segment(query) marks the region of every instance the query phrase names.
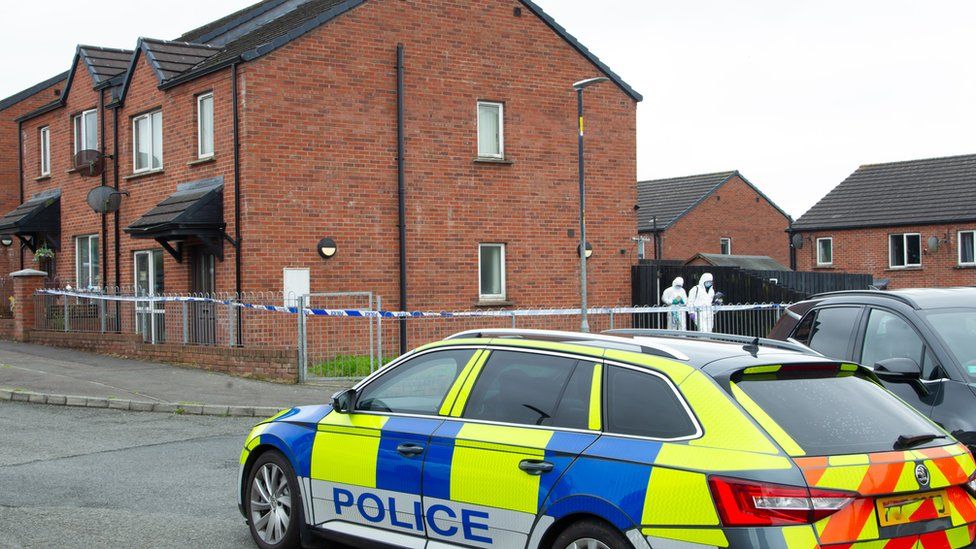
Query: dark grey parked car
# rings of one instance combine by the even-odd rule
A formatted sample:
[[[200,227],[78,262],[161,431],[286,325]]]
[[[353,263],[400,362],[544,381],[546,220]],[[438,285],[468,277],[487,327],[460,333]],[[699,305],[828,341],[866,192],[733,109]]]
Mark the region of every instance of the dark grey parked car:
[[[920,289],[885,291],[858,291],[821,294],[792,306],[770,333],[770,338],[799,342],[829,357],[856,362],[871,367],[891,391],[935,421],[972,449],[976,450],[976,288],[952,288],[948,289]]]

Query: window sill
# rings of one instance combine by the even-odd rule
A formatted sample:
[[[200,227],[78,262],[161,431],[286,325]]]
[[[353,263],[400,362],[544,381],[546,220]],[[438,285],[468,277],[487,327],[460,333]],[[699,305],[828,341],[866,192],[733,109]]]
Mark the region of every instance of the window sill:
[[[892,272],[913,271],[920,271],[924,269],[922,266],[912,266],[910,267],[890,267],[884,270],[887,272]]]
[[[513,165],[514,161],[509,159],[503,158],[477,157],[474,159],[474,163],[479,164],[492,164],[509,165]]]
[[[125,181],[148,177],[164,173],[164,169],[157,169],[159,170],[154,170],[136,173],[123,177]]]
[[[958,265],[953,268],[961,270],[972,269],[976,269],[976,264],[961,264],[963,265]]]
[[[814,268],[816,270],[833,270],[837,268],[832,264],[826,264],[824,265],[815,265]]]
[[[51,174],[46,174],[48,175],[44,175],[34,178],[33,181],[38,182],[49,180],[51,179]]]
[[[210,157],[201,158],[188,162],[187,165],[191,167],[212,163],[216,162],[216,156],[208,156]]]
[[[79,170],[75,168],[73,168],[66,171],[67,174],[74,174],[79,173]]]
[[[513,302],[508,300],[488,300],[482,299],[476,302],[474,306],[480,308],[505,307],[509,307],[513,305]]]

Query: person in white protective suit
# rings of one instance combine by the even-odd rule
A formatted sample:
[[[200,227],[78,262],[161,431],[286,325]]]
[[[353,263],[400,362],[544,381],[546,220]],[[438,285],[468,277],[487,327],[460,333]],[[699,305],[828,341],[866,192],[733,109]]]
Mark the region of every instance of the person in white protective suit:
[[[688,296],[684,288],[684,281],[682,277],[678,277],[674,279],[671,287],[667,288],[662,295],[662,302],[664,305],[672,308],[668,313],[667,320],[667,328],[670,330],[687,330],[687,317],[684,308],[688,302]]]
[[[713,332],[714,326],[714,312],[712,309],[715,295],[715,291],[713,287],[713,276],[709,273],[704,273],[701,277],[697,286],[692,289],[688,301],[690,306],[695,308],[695,320],[699,331],[709,333]]]

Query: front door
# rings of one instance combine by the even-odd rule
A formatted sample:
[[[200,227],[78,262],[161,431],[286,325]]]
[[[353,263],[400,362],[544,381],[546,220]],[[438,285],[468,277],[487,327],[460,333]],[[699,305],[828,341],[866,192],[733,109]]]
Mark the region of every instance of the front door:
[[[134,257],[135,291],[137,297],[149,297],[162,296],[164,289],[163,254],[162,249],[136,252]],[[145,342],[158,343],[165,341],[165,303],[157,301],[136,301],[135,307],[136,332],[142,334]]]
[[[590,410],[590,395],[599,393],[599,382],[593,382],[601,368],[591,362],[557,355],[502,350],[496,350],[468,376],[448,419],[433,435],[424,469],[424,512],[432,547],[442,547],[446,543],[477,547],[525,547],[540,509],[555,483],[583,450],[599,438],[600,414]]]
[[[190,323],[189,330],[189,342],[194,344],[209,345],[214,345],[216,340],[216,305],[211,300],[201,302],[191,302],[187,303]],[[213,298],[215,290],[215,267],[216,259],[214,255],[200,248],[192,250],[191,261],[191,292],[201,297]]]
[[[360,389],[353,413],[332,412],[321,421],[313,444],[310,472],[313,503],[310,523],[327,531],[373,539],[397,546],[423,548],[426,543],[426,529],[421,502],[421,487],[424,461],[432,434],[444,421],[438,414],[458,376],[479,352],[474,349],[454,349],[427,352],[395,366]]]

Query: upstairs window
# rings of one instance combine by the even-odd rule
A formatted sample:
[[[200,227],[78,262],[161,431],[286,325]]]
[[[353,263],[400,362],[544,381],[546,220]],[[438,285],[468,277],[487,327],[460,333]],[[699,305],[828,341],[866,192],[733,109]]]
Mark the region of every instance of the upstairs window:
[[[725,237],[720,239],[720,255],[732,255],[732,245],[731,238]]]
[[[961,231],[958,235],[958,261],[960,266],[976,266],[976,231]]]
[[[157,111],[133,118],[133,148],[134,172],[138,173],[162,169],[162,111]]]
[[[503,104],[492,102],[478,102],[478,158],[499,159],[504,158],[504,127]]]
[[[833,264],[832,257],[832,237],[817,238],[817,266],[830,266]]]
[[[83,112],[73,118],[74,138],[74,154],[84,150],[93,150],[98,148],[98,130],[97,111],[94,109]]]
[[[479,296],[482,301],[502,301],[506,300],[505,277],[505,244],[479,244]]]
[[[214,98],[213,93],[208,93],[197,97],[198,141],[198,158],[211,158],[214,154],[214,120],[213,116],[214,102]]]
[[[894,269],[916,267],[921,267],[921,235],[917,233],[908,233],[906,234],[893,234],[889,236],[890,267]]]
[[[39,132],[40,150],[40,173],[41,177],[50,175],[51,171],[50,162],[50,128],[46,126],[41,128]]]
[[[79,290],[94,289],[100,287],[99,248],[99,235],[80,236],[75,238],[76,248],[76,276],[77,286]]]

